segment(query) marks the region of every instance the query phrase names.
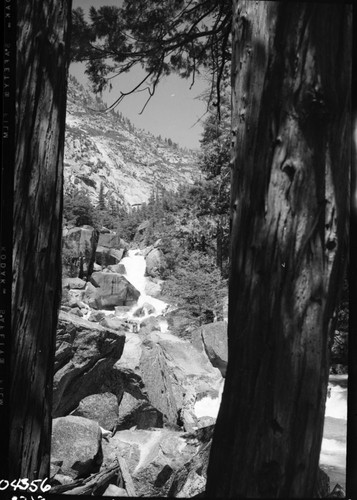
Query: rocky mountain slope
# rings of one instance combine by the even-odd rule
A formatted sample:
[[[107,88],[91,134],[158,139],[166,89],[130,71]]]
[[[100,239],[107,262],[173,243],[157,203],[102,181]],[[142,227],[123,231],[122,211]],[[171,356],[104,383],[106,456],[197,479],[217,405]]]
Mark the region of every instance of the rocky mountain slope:
[[[152,192],[163,187],[174,190],[181,184],[191,184],[200,176],[194,152],[181,149],[169,139],[156,138],[150,133],[137,129],[119,112],[103,112],[105,107],[99,98],[96,98],[74,79],[70,77],[68,86],[64,171],[65,193],[79,187],[89,195],[92,202],[97,205],[101,184],[106,198],[127,207],[138,205],[148,200]]]

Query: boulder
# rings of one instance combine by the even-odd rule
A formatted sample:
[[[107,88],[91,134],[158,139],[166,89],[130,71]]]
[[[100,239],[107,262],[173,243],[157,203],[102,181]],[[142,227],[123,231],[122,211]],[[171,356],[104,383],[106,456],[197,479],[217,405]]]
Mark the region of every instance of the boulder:
[[[152,332],[153,331],[160,331],[160,322],[156,317],[150,316],[141,321],[140,326],[139,334],[145,336]]]
[[[97,288],[92,283],[88,282],[82,296],[82,300],[88,305],[92,308],[97,308],[97,295],[98,297]]]
[[[110,464],[118,454],[124,459],[130,472],[135,490],[136,496],[149,497],[160,497],[193,496],[204,492],[210,447],[213,431],[213,427],[190,433],[176,432],[167,428],[148,430],[129,430],[119,431],[107,442],[103,442],[103,465]]]
[[[148,302],[145,302],[142,306],[143,309],[145,313],[146,314],[150,315],[155,313],[156,311],[154,306]]]
[[[129,248],[129,244],[124,240],[116,233],[114,232],[109,232],[111,233],[105,232],[107,233],[100,233],[98,242],[98,246],[105,247],[105,248],[118,249],[116,250],[124,249],[125,253]]]
[[[119,406],[119,418],[117,428],[118,430],[129,429],[134,426],[138,429],[147,429],[152,427],[156,427],[158,428],[163,427],[163,415],[145,399],[137,399],[127,392],[125,392]]]
[[[171,373],[175,374],[182,387],[193,387],[197,395],[201,397],[208,394],[212,395],[218,393],[223,382],[223,379],[219,370],[212,366],[204,352],[200,352],[192,346],[190,342],[179,338],[169,333],[157,332],[153,332],[149,335],[152,341],[162,348]]]
[[[51,452],[51,462],[56,465],[57,474],[75,479],[89,476],[90,474],[98,471],[102,462],[103,457],[101,443],[101,431],[98,423],[88,419],[76,416],[67,416],[65,417],[55,418],[52,423]]]
[[[113,309],[115,310],[115,315],[119,317],[126,316],[127,316],[127,313],[131,310],[131,306],[117,306]]]
[[[180,410],[179,416],[179,422],[185,430],[191,432],[199,427],[199,422],[194,412],[195,404],[197,396],[193,387],[188,387],[183,394],[182,401],[182,406]]]
[[[158,248],[154,248],[145,256],[146,262],[146,269],[145,273],[147,276],[156,277],[160,276],[162,272],[166,269],[167,265],[163,252]]]
[[[142,306],[138,308],[133,312],[133,316],[136,317],[141,317],[155,313],[155,307],[151,304],[147,302],[145,302]]]
[[[97,309],[112,309],[116,306],[125,305],[132,305],[138,300],[140,293],[124,276],[114,273],[96,272],[91,275],[91,282],[96,288],[95,296],[92,298],[92,305],[94,299],[94,303]]]
[[[133,313],[133,316],[136,317],[141,317],[145,316],[145,311],[143,307],[141,307],[137,308]]]
[[[152,405],[163,414],[167,423],[173,424],[177,424],[179,407],[173,385],[172,377],[169,371],[165,356],[161,347],[148,336],[143,341],[144,348],[142,350],[140,360],[140,370],[141,376],[146,392],[148,399]]]
[[[125,489],[112,484],[109,484],[108,486],[102,495],[102,496],[117,497],[124,497],[128,496],[128,495]]]
[[[118,331],[116,330],[123,331],[128,331],[129,329],[127,323],[123,320],[119,318],[115,317],[109,317],[105,316],[100,322],[100,325],[106,328],[108,328]]]
[[[142,335],[144,326],[137,335],[127,332],[125,347],[122,357],[113,368],[118,371],[122,377],[124,390],[132,395],[137,399],[146,399],[150,405],[163,414],[164,422],[173,425],[178,424],[188,430],[199,426],[195,414],[195,406],[196,400],[208,396],[218,398],[223,379],[218,369],[213,367],[204,352],[200,352],[189,342],[159,330],[146,332]]]
[[[107,266],[107,269],[111,272],[121,274],[126,274],[126,269],[124,264],[120,263],[119,264],[111,265]]]
[[[122,259],[125,253],[125,249],[117,249],[104,247],[98,245],[96,250],[95,257],[95,261],[97,265],[104,266],[110,266],[117,265]]]
[[[69,292],[68,296],[67,297],[66,305],[70,307],[70,308],[74,308],[78,307],[78,297],[74,296]]]
[[[99,394],[93,394],[86,397],[80,401],[78,407],[70,415],[80,416],[95,421],[103,428],[111,431],[115,429],[118,423],[119,407],[117,398],[114,394],[107,392]]]
[[[203,416],[198,419],[198,428],[202,428],[210,426],[215,424],[216,420],[216,419],[210,416]]]
[[[161,294],[162,286],[163,281],[161,280],[154,281],[154,279],[150,277],[148,277],[146,282],[145,285],[145,293],[150,296],[155,298],[159,298]]]
[[[165,359],[160,348],[156,346],[152,341],[144,342],[140,340],[139,336],[133,333],[127,333],[125,347],[123,354],[123,358],[118,361],[114,367],[122,377],[124,390],[139,400],[143,399],[149,402],[151,406],[163,414],[166,422],[176,424],[178,416],[178,409],[175,396],[173,390]]]
[[[77,307],[71,307],[71,310],[69,312],[70,314],[75,315],[80,317],[84,317],[82,316],[84,315],[81,309]]]
[[[225,321],[221,321],[203,325],[192,334],[192,342],[197,349],[200,350],[204,349],[212,365],[220,370],[223,377],[225,377],[227,367],[228,357],[227,323]]]
[[[189,498],[201,496],[205,497],[205,491],[209,458],[214,426],[211,425],[200,429],[190,434],[186,434],[185,437],[190,444],[197,443],[197,452],[180,469],[175,472],[168,494],[169,497]]]
[[[79,289],[81,290],[85,288],[86,286],[86,281],[83,280],[77,277],[78,278],[64,278],[62,281],[62,288],[73,289]]]
[[[92,226],[85,226],[83,227],[76,227],[69,229],[65,228],[63,232],[63,252],[71,257],[72,262],[71,267],[75,267],[78,278],[81,278],[90,276],[93,270],[93,266],[95,261],[95,256],[98,240],[98,233]]]
[[[121,358],[125,341],[125,334],[92,323],[82,318],[76,317],[61,311],[59,315],[56,343],[55,370],[53,388],[53,417],[59,417],[67,414],[76,408],[81,400],[88,395],[96,393],[105,380],[114,364]]]
[[[103,312],[99,311],[92,311],[87,319],[91,322],[96,322],[100,323],[105,317],[105,315]]]

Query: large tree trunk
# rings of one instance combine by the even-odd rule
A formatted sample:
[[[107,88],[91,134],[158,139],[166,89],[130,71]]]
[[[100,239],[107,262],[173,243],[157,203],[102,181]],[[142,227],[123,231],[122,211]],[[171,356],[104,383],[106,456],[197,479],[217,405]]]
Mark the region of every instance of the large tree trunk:
[[[229,292],[228,367],[221,406],[216,425],[208,472],[207,493],[209,497],[312,497],[318,468],[329,369],[328,346],[334,312],[343,275],[347,247],[350,147],[351,8],[342,4],[235,1],[233,22],[232,105],[233,148],[231,262],[232,267]]]
[[[69,41],[68,29],[71,11],[71,0],[29,0],[18,2],[17,78],[14,191],[13,291],[12,300],[11,371],[10,390],[10,437],[9,478],[35,478],[48,477],[51,428],[51,414],[53,366],[55,347],[55,335],[61,287],[61,258],[62,180],[67,72]]]

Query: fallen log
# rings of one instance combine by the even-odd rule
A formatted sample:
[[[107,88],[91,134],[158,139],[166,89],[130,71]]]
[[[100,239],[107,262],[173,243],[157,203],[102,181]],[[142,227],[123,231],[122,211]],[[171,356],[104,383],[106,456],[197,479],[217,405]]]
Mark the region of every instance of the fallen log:
[[[100,473],[93,474],[89,477],[84,479],[80,479],[68,484],[60,485],[52,487],[49,493],[51,494],[55,494],[88,495],[95,494],[97,490],[104,488],[109,484],[110,480],[120,473],[120,468],[119,461],[116,461],[113,465],[104,470],[99,472]]]

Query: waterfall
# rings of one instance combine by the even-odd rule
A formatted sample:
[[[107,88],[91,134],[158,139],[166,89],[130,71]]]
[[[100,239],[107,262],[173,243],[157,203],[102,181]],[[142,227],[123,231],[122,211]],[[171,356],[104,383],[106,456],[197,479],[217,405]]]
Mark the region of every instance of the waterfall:
[[[331,376],[330,378],[326,403],[324,432],[320,457],[320,466],[329,475],[332,489],[336,483],[345,488],[346,452],[347,399],[347,376],[341,376]],[[139,249],[129,250],[128,255],[121,260],[126,270],[125,278],[141,293],[137,303],[128,310],[115,314],[131,323],[136,324],[139,330],[142,321],[151,316],[157,318],[162,332],[167,332],[168,325],[164,315],[169,305],[165,302],[146,294],[146,286],[151,280],[145,276],[146,260]],[[217,417],[223,389],[224,382],[223,380],[217,398],[209,395],[195,401],[194,412],[197,418],[205,416]],[[113,312],[103,310],[107,316]]]
[[[124,317],[129,320],[138,319],[138,322],[142,321],[150,316],[158,317],[164,315],[168,307],[167,303],[163,301],[146,294],[146,285],[149,280],[145,275],[146,265],[145,257],[141,254],[140,250],[137,249],[133,250],[129,250],[128,255],[121,260],[121,264],[124,265],[126,271],[125,278],[140,292],[140,296],[137,302],[129,311],[125,312]],[[167,330],[167,321],[161,318],[159,321],[162,332]],[[136,314],[141,309],[140,316],[136,318]]]

